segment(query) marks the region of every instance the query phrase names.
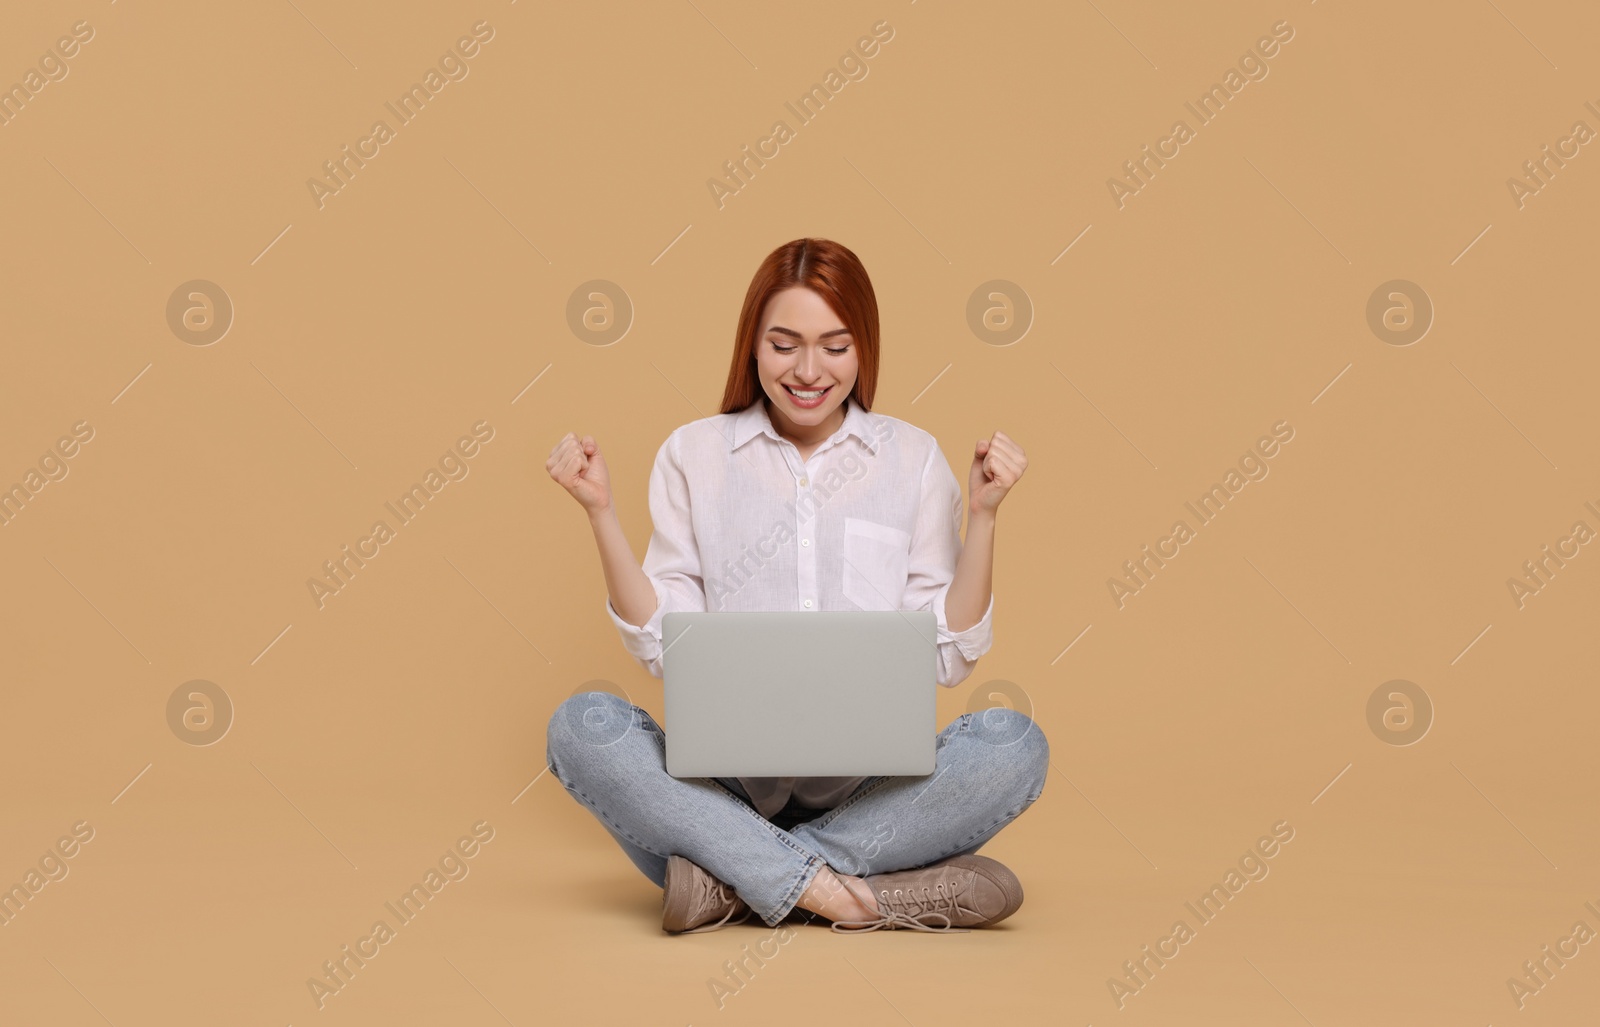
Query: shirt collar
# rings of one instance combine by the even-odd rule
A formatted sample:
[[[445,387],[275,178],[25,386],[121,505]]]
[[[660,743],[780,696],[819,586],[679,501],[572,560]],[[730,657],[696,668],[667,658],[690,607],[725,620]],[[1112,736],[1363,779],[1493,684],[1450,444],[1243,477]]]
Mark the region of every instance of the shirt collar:
[[[765,434],[775,441],[784,441],[772,424],[766,405],[766,398],[764,394],[743,410],[735,414],[730,451],[734,451],[758,434]],[[835,441],[847,435],[856,435],[870,450],[874,445],[866,412],[861,409],[850,395],[845,398],[845,419],[840,427],[828,441]]]

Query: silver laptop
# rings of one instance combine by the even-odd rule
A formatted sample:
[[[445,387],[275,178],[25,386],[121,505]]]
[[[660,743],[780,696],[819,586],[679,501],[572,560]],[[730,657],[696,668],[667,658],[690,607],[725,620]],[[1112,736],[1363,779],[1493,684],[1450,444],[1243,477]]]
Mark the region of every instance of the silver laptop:
[[[872,611],[750,612],[669,612],[663,616],[663,677],[667,772],[674,777],[728,777],[926,775],[934,773],[936,741],[936,623],[933,611]]]

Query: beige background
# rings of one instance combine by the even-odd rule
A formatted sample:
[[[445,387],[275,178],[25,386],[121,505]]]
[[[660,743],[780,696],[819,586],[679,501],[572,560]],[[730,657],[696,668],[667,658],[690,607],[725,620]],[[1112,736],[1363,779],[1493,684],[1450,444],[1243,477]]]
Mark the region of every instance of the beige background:
[[[0,46],[0,85],[19,80],[81,18],[95,35],[0,133],[5,205],[0,485],[22,480],[60,436],[87,420],[95,435],[0,534],[5,712],[0,883],[19,882],[76,822],[92,838],[0,933],[0,1021],[19,1024],[612,1023],[1575,1024],[1600,1000],[1600,954],[1579,954],[1519,1011],[1505,982],[1600,906],[1594,679],[1600,560],[1589,545],[1519,610],[1505,582],[1600,504],[1592,308],[1600,169],[1590,144],[1519,210],[1505,182],[1600,104],[1596,11],[1577,3],[995,4],[542,4],[120,3],[14,9]],[[772,932],[753,925],[687,938],[661,934],[658,893],[543,769],[545,723],[557,702],[596,679],[661,715],[660,686],[626,656],[603,612],[604,585],[583,514],[542,469],[562,433],[594,433],[615,471],[621,519],[641,558],[649,535],[646,474],[666,433],[717,408],[742,294],[762,256],[801,234],[836,238],[862,256],[880,297],[884,353],[876,408],[934,432],[963,483],[976,441],[1004,429],[1030,458],[999,519],[995,645],[968,683],[940,696],[940,724],[1010,681],[1051,739],[1054,769],[1041,801],[985,848],[1025,881],[1027,904],[1002,927],[955,937],[803,929],[720,1011],[705,982]],[[1280,419],[1294,441],[1123,610],[1105,584]],[[305,986],[478,821],[495,832],[455,881],[320,1011]],[[479,420],[496,434],[455,481],[319,611],[306,586]],[[1282,19],[1296,32],[1249,85],[1120,211],[1105,184]],[[305,186],[480,19],[494,39],[321,210]],[[1107,986],[1280,819],[1295,838],[1120,1011]],[[1394,278],[1426,290],[1437,317],[1420,343],[1392,346],[1367,325],[1368,296]],[[1367,697],[1394,678],[1421,686],[1437,714],[1421,742],[1395,747],[1368,727]],[[237,311],[222,341],[197,347],[167,325],[168,297],[196,278],[225,289]],[[595,278],[625,290],[636,316],[620,343],[595,346],[567,327],[568,297]],[[168,727],[168,697],[194,678],[217,683],[236,707],[227,735],[201,748]],[[1021,342],[992,346],[967,325],[967,299],[994,278],[1017,284],[1036,312]],[[810,125],[785,110],[881,19],[895,34]],[[720,210],[705,183],[782,117],[796,136]]]

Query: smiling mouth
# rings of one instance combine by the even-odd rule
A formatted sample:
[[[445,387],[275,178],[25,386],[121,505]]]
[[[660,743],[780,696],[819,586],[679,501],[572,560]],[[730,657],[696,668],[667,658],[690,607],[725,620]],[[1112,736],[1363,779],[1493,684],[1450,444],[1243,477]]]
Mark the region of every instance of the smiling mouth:
[[[806,400],[813,400],[818,398],[830,391],[833,386],[829,386],[823,389],[817,390],[808,390],[802,393],[784,383],[783,387],[792,395],[799,399]]]

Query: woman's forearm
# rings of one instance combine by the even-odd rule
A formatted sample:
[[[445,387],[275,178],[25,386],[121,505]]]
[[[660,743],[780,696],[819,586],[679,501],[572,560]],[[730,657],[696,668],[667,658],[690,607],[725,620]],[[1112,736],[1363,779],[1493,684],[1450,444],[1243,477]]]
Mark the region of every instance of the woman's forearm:
[[[962,631],[977,623],[988,608],[992,592],[992,576],[994,545],[995,515],[992,511],[975,514],[969,511],[966,537],[945,602],[947,625],[951,631]]]
[[[608,506],[603,511],[591,514],[589,519],[595,536],[611,604],[621,618],[634,626],[642,626],[653,616],[657,603],[654,587],[631,549],[613,507]]]

